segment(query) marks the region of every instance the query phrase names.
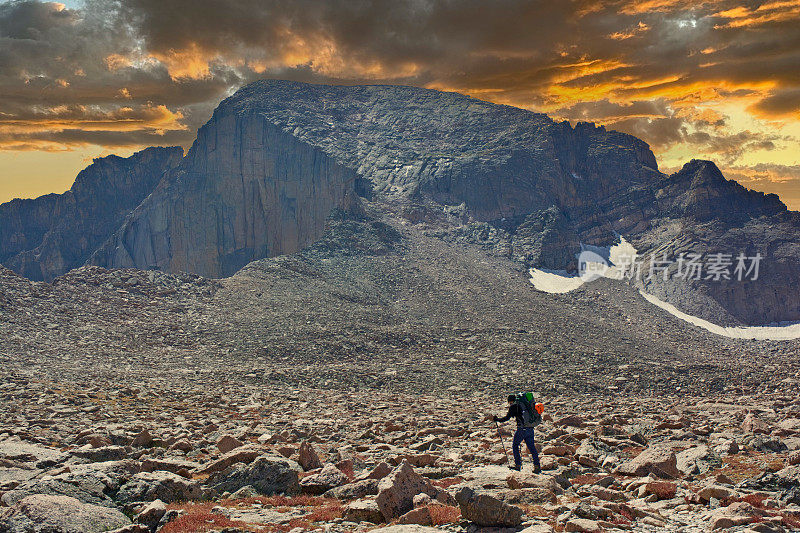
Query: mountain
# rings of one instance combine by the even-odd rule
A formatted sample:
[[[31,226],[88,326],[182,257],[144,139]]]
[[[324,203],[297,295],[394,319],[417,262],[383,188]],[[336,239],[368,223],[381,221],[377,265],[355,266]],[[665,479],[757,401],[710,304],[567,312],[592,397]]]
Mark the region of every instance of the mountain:
[[[788,289],[800,280],[800,221],[775,196],[754,192],[725,179],[711,162],[694,161],[671,177],[658,172],[656,160],[646,143],[634,137],[585,123],[556,122],[545,115],[477,100],[463,95],[410,87],[382,86],[329,86],[270,80],[250,84],[220,104],[181,164],[168,174],[159,190],[134,211],[114,237],[92,257],[94,265],[185,270],[212,277],[229,276],[254,259],[292,252],[311,244],[323,234],[327,213],[354,194],[388,204],[402,204],[401,215],[416,223],[444,223],[443,238],[484,241],[529,267],[572,268],[581,244],[610,245],[621,235],[633,243],[645,257],[651,252],[742,253],[764,255],[758,281],[644,280],[641,286],[694,313],[724,324],[751,324],[800,319],[800,295]]]
[[[637,248],[647,273],[652,253],[676,259],[682,254],[762,257],[756,280],[676,278],[673,264],[668,275],[630,282],[696,315],[727,325],[754,324],[800,319],[800,295],[794,288],[800,280],[800,214],[788,211],[776,196],[750,191],[723,177],[713,162],[693,161],[671,177],[658,171],[656,159],[645,141],[587,123],[556,122],[545,115],[478,100],[459,94],[401,86],[327,86],[266,79],[249,85],[221,103],[182,161],[166,169],[159,183],[92,252],[87,263],[107,267],[186,271],[209,277],[228,277],[254,260],[296,252],[320,240],[329,227],[331,212],[363,213],[363,205],[422,228],[448,242],[480,245],[489,253],[510,258],[521,268],[576,269],[576,257],[584,245],[610,246],[622,236]],[[3,261],[19,272],[15,262]]]
[[[111,156],[97,159],[79,174],[70,190],[62,194],[50,194],[34,199],[16,199],[0,205],[0,262],[17,272],[33,280],[50,280],[84,264],[90,255],[118,229],[124,219],[154,188],[166,170],[176,165],[181,160],[183,153],[180,147],[167,148],[149,148],[126,158]]]

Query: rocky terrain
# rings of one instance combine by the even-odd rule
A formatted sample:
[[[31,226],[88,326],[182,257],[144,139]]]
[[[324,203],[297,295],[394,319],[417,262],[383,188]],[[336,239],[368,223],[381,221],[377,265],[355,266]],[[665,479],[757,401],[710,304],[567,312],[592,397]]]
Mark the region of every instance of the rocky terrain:
[[[428,220],[429,209],[404,202],[350,201],[329,216],[315,244],[297,253],[255,261],[225,280],[134,269],[79,268],[48,283],[31,281],[4,269],[0,275],[0,531],[163,532],[228,531],[540,532],[553,531],[789,531],[800,527],[800,359],[800,341],[747,341],[721,338],[679,321],[644,301],[630,284],[602,279],[563,295],[535,291],[520,263],[465,240],[442,238],[442,222]],[[502,445],[490,415],[503,413],[507,393],[531,389],[545,405],[545,421],[537,430],[544,473],[533,475],[528,454],[521,474],[507,468],[511,425],[502,428]]]

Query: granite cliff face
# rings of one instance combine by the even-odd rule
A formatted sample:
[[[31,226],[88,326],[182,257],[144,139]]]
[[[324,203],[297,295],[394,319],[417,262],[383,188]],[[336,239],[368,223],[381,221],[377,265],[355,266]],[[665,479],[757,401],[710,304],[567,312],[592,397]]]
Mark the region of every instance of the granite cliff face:
[[[126,158],[111,156],[97,159],[79,174],[70,190],[62,194],[50,194],[34,199],[17,199],[0,205],[0,262],[17,272],[33,280],[51,280],[73,268],[83,265],[88,258],[121,224],[127,214],[141,202],[154,188],[166,170],[176,165],[182,158],[182,148],[149,148]]]
[[[622,195],[634,195],[644,208],[652,198],[635,194],[660,177],[653,154],[642,140],[588,124],[556,123],[544,115],[480,101],[461,95],[409,87],[381,86],[323,86],[280,81],[262,81],[246,86],[221,104],[203,128],[184,162],[167,176],[156,192],[134,211],[117,234],[92,256],[91,262],[103,266],[186,270],[209,276],[228,276],[256,258],[292,252],[312,243],[324,232],[326,216],[350,194],[390,201],[427,201],[449,208],[461,206],[470,219],[516,228],[531,214],[550,209],[563,231],[582,233],[587,240],[610,239],[614,232],[642,222],[640,214],[614,220],[615,201]]]
[[[322,236],[327,218],[333,209],[344,205],[348,195],[353,196],[357,177],[355,171],[338,163],[330,156],[275,126],[256,113],[234,113],[224,102],[215,112],[211,120],[201,128],[196,141],[180,165],[168,173],[154,193],[132,212],[117,233],[91,256],[90,262],[101,266],[164,270],[172,272],[185,271],[212,277],[222,277],[231,275],[255,259],[295,252],[309,245]]]

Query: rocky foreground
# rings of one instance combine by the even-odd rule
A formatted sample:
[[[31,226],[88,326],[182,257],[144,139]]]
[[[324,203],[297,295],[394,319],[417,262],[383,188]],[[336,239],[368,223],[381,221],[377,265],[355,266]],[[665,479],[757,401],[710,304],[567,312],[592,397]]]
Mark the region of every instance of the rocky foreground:
[[[796,395],[728,396],[674,400],[659,398],[595,399],[546,398],[545,422],[537,429],[543,473],[534,475],[528,454],[521,474],[508,469],[506,456],[488,412],[502,408],[502,400],[488,395],[439,397],[386,394],[375,390],[358,395],[315,388],[282,389],[231,386],[223,392],[197,390],[180,398],[137,387],[111,388],[102,383],[75,388],[41,380],[7,380],[0,391],[4,413],[0,430],[0,531],[141,532],[235,531],[286,532],[310,531],[526,531],[785,531],[800,528],[800,401]],[[511,435],[503,428],[506,449]]]

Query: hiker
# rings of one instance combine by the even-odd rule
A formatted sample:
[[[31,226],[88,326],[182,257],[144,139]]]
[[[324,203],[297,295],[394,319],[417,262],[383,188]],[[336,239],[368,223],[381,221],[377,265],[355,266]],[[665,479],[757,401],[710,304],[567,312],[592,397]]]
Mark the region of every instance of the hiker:
[[[505,417],[500,418],[495,415],[493,417],[494,422],[498,422],[503,423],[514,417],[518,426],[514,435],[512,447],[515,466],[510,468],[514,470],[520,471],[522,467],[522,461],[520,451],[521,442],[524,440],[532,456],[534,464],[534,473],[538,474],[541,472],[540,463],[534,440],[534,426],[538,424],[541,420],[541,414],[529,404],[524,405],[518,399],[516,395],[509,395],[508,400],[509,406],[508,411]]]

